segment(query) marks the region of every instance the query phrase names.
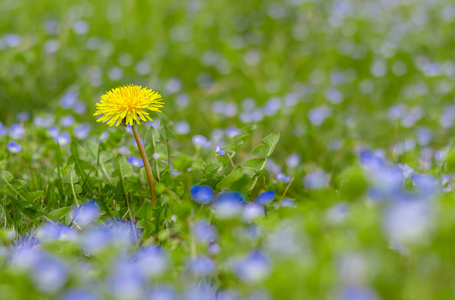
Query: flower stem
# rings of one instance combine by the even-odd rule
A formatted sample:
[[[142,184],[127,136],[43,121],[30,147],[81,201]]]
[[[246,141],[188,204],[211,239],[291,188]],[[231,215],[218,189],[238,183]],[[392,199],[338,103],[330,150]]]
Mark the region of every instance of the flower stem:
[[[139,136],[135,125],[132,125],[134,136],[135,139],[144,164],[145,169],[147,176],[150,188],[151,195],[151,199],[152,207],[155,207],[156,199],[155,187],[155,183],[152,172],[149,160],[148,159],[141,140]]]

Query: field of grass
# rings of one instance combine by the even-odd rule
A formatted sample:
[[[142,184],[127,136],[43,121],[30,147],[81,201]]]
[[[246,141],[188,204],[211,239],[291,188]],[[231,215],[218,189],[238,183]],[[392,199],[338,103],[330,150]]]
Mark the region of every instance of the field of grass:
[[[265,0],[237,1],[215,0],[164,1],[148,0],[112,1],[1,0],[0,11],[0,300],[31,299],[91,300],[102,299],[205,300],[338,299],[342,300],[447,299],[455,298],[455,203],[452,177],[455,171],[454,129],[455,115],[455,4],[450,0]],[[151,114],[152,120],[136,125],[153,171],[155,203],[151,195],[148,177],[130,126],[109,127],[94,115],[101,96],[112,89],[133,83],[161,93],[165,107]]]

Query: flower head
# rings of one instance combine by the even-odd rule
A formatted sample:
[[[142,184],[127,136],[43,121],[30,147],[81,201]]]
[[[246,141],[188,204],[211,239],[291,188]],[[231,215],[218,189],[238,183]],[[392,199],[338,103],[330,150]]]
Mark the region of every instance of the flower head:
[[[134,85],[129,85],[116,88],[101,96],[100,102],[96,104],[97,110],[94,115],[104,115],[96,121],[101,122],[105,122],[110,126],[117,126],[121,124],[126,125],[134,125],[134,123],[140,124],[140,120],[145,121],[149,120],[152,121],[147,110],[160,112],[160,109],[163,105],[161,95],[153,90]]]

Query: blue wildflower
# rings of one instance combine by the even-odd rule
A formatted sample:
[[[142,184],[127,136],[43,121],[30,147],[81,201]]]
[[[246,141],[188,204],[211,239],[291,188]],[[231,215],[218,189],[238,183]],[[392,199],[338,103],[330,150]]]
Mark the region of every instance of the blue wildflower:
[[[221,156],[226,154],[226,151],[222,150],[222,148],[218,146],[219,147],[216,147],[215,151],[217,155],[221,155]]]
[[[143,161],[141,160],[143,159],[140,159],[134,156],[129,156],[127,160],[132,166],[137,167],[143,167],[144,165]]]
[[[100,214],[100,208],[98,203],[94,200],[91,200],[84,202],[81,206],[77,207],[73,207],[72,211],[73,221],[78,225],[84,227],[96,221],[98,218]]]
[[[202,220],[197,220],[194,224],[192,228],[192,231],[197,240],[198,240],[205,243],[209,243],[215,240],[217,236],[217,232],[215,227],[207,222]]]
[[[201,147],[206,148],[210,147],[211,143],[211,142],[207,140],[207,138],[202,135],[196,135],[192,137],[192,141],[195,146],[197,147]]]
[[[86,139],[89,135],[90,131],[90,125],[87,123],[83,123],[76,127],[73,132],[76,137],[81,140],[82,140]]]
[[[267,256],[262,253],[258,251],[255,251],[239,260],[235,261],[232,265],[232,269],[241,280],[247,283],[256,283],[262,281],[267,278],[270,272],[271,265],[269,260]]]
[[[217,201],[214,205],[215,213],[216,217],[220,219],[230,219],[238,217],[242,212],[245,201],[243,194],[236,192],[226,192],[219,195]]]
[[[214,198],[214,194],[213,190],[210,186],[204,185],[195,185],[191,187],[190,192],[192,198],[195,202],[203,204],[212,202]]]
[[[61,300],[82,300],[80,299],[89,300],[101,300],[102,298],[90,291],[85,289],[72,289],[67,291],[58,299]]]
[[[8,150],[12,153],[19,153],[22,149],[22,147],[19,143],[18,145],[15,141],[10,141],[7,145]]]
[[[187,121],[182,121],[175,124],[174,127],[175,132],[181,135],[185,135],[189,133],[190,131],[190,127]]]
[[[4,125],[2,124],[4,123],[0,122],[0,137],[1,137],[5,136],[8,132],[8,128]]]
[[[193,274],[196,275],[202,276],[209,275],[215,271],[215,264],[211,258],[204,256],[199,256],[197,257],[189,260],[187,266],[188,271]]]
[[[276,177],[276,180],[279,181],[286,183],[289,183],[291,181],[291,177],[287,176],[286,175],[282,173],[278,173]]]
[[[256,202],[257,203],[262,204],[266,204],[270,202],[275,198],[276,194],[276,192],[274,191],[265,191],[267,192],[263,192],[257,197]]]
[[[63,117],[62,117],[59,122],[62,127],[69,127],[73,125],[75,121],[75,119],[72,115],[68,115]]]
[[[24,136],[25,132],[25,130],[22,124],[14,124],[10,126],[9,131],[9,136],[14,139],[20,139]]]
[[[59,133],[56,139],[59,144],[59,145],[63,146],[69,144],[71,140],[71,137],[69,133],[67,132],[61,132],[63,133]]]

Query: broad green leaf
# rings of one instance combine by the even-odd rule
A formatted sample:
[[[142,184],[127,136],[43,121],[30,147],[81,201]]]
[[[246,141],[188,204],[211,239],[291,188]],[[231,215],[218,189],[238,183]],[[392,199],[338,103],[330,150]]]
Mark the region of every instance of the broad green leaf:
[[[160,113],[160,124],[170,127],[174,124],[173,123],[169,118],[168,116],[163,113]]]
[[[8,185],[8,183],[15,177],[12,174],[6,171],[0,171],[0,189],[1,189]]]
[[[81,186],[78,184],[70,185],[68,184],[63,187],[63,194],[66,195],[73,195],[73,193],[74,191],[74,194],[78,194],[82,193],[83,190]]]
[[[151,220],[154,216],[154,210],[150,202],[145,202],[136,214],[136,217],[142,219]]]
[[[279,131],[275,131],[262,139],[263,144],[258,146],[253,150],[252,154],[260,156],[265,158],[269,158],[272,154],[279,140],[280,136],[280,135]]]
[[[79,181],[79,177],[77,175],[74,169],[69,169],[64,177],[63,176],[62,182],[65,183],[70,184],[74,184],[78,182]]]
[[[32,202],[41,197],[44,193],[44,191],[42,190],[37,190],[39,191],[35,191],[21,194],[23,195],[21,196],[28,201]]]
[[[84,149],[76,142],[73,139],[70,144],[70,149],[69,149],[71,154],[76,156],[78,158],[85,158],[87,154],[86,153]]]
[[[154,146],[155,148],[155,144],[158,139],[160,139],[160,134],[152,125],[148,130],[146,134],[145,139],[146,143]]]
[[[122,196],[128,197],[127,195],[130,190],[131,192],[131,189],[129,189],[130,183],[127,183],[127,177],[133,175],[132,168],[130,164],[129,164],[124,156],[120,154],[118,154],[114,160],[113,165],[115,170],[112,175],[119,178],[118,184],[117,184],[115,189],[115,193],[117,197],[124,197]]]
[[[46,215],[46,213],[42,211],[37,210],[32,208],[23,208],[22,207],[21,212],[32,220],[33,220],[40,216]]]
[[[232,170],[230,174],[229,174],[222,180],[218,183],[216,187],[219,189],[229,189],[235,182],[241,178],[242,178],[243,174],[242,168],[239,166],[236,167],[236,168]]]
[[[254,158],[247,161],[242,164],[242,167],[246,168],[250,168],[254,170],[256,173],[263,171],[266,165],[267,159],[265,158]]]
[[[65,195],[74,195],[75,198],[77,194],[82,193],[82,187],[78,184],[75,183],[79,182],[79,178],[76,173],[77,172],[73,169],[69,169],[66,174],[63,178],[62,181],[65,185],[63,189],[64,196]]]
[[[64,207],[57,209],[56,209],[52,211],[47,214],[47,217],[54,220],[59,220],[70,212],[72,208],[71,206],[66,206],[68,207]]]
[[[252,154],[255,155],[263,157],[267,157],[269,150],[269,146],[266,144],[263,144],[259,145],[253,149]]]
[[[187,155],[183,154],[175,160],[173,164],[175,169],[179,171],[184,172],[189,168],[190,168],[193,163],[193,162],[192,158],[188,157]]]
[[[115,158],[113,164],[113,166],[115,170],[112,175],[116,177],[124,178],[128,176],[132,176],[133,174],[131,165],[127,162],[127,160],[122,154],[118,154]]]

